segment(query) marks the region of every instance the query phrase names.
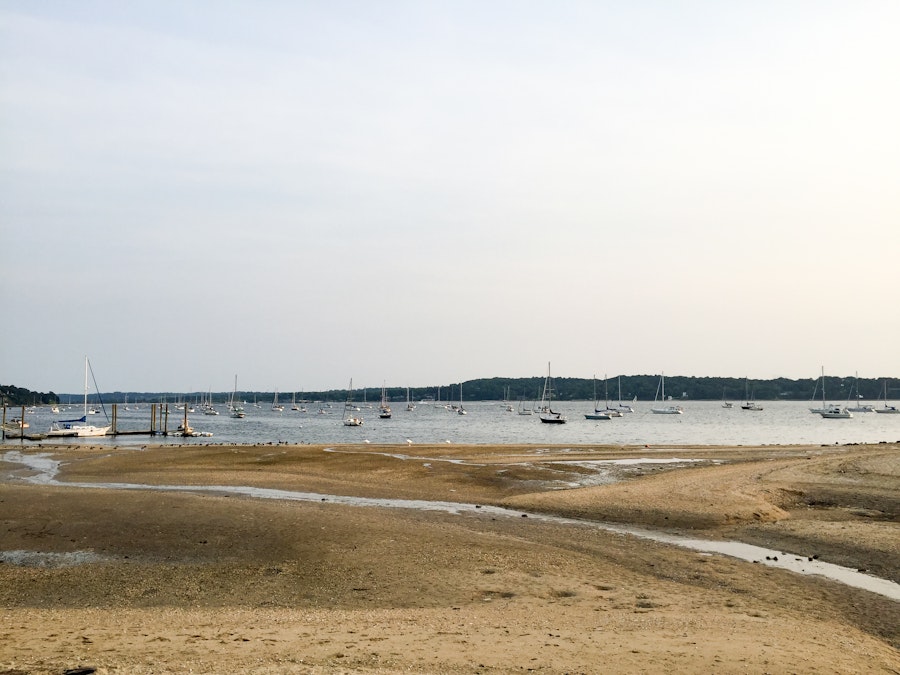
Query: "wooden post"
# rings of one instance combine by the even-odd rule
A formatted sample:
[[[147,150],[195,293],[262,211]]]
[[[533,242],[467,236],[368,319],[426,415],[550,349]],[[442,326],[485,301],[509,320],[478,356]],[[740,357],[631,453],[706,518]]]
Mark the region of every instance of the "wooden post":
[[[112,416],[111,435],[117,435],[117,404],[113,402],[112,406]]]

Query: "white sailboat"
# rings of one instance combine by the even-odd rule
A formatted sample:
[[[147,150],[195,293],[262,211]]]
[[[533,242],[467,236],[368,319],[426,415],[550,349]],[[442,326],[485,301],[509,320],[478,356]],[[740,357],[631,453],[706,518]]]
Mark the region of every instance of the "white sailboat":
[[[104,426],[100,426],[90,425],[86,423],[88,412],[88,378],[89,364],[88,357],[85,355],[84,392],[84,413],[81,418],[73,420],[61,420],[52,423],[47,435],[59,437],[63,436],[90,437],[105,436],[111,427],[110,425]]]
[[[204,405],[203,414],[208,415],[219,415],[218,410],[214,407],[213,403],[213,399],[210,388],[207,398],[206,402]]]
[[[866,413],[875,411],[874,405],[862,403],[862,398],[859,392],[859,386],[858,371],[855,375],[855,405],[847,408],[850,412],[859,413]]]
[[[533,413],[532,408],[525,408],[525,391],[523,394],[519,401],[519,405],[518,412],[519,415],[532,415]]]
[[[818,411],[821,416],[826,419],[848,419],[853,417],[852,413],[847,408],[836,404],[826,403],[825,400],[825,389],[824,368],[822,371],[822,385],[823,403],[822,408]]]
[[[616,418],[623,417],[623,411],[617,407],[611,407],[608,390],[608,378],[606,374],[604,374],[604,387],[605,409],[606,414],[610,415],[611,418]]]
[[[462,383],[460,383],[460,400],[459,405],[457,409],[457,414],[460,415],[466,415],[467,413],[463,406],[462,399]]]
[[[655,414],[683,414],[683,408],[674,404],[666,406],[665,383],[664,373],[662,373],[656,396],[653,403],[656,403],[658,399],[662,405],[652,407],[651,412]],[[660,389],[661,391],[661,399],[660,396]]]
[[[883,384],[883,407],[875,408],[875,413],[892,414],[900,414],[900,409],[897,408],[897,406],[888,405],[887,400],[887,380],[885,380]]]
[[[596,378],[594,374],[593,379],[593,387],[594,409],[593,413],[585,413],[584,415],[585,419],[592,420],[611,420],[612,416],[607,412],[599,409],[599,402],[596,393]]]
[[[552,395],[553,391],[552,382],[552,378],[550,372],[550,362],[548,362],[548,374],[545,382],[541,400],[541,404],[539,418],[542,423],[560,424],[568,422],[566,416],[552,410]]]
[[[343,425],[350,427],[362,426],[363,423],[362,419],[352,414],[354,407],[352,404],[352,396],[353,392],[352,381],[351,377],[347,400],[345,404],[344,410]]]
[[[272,411],[284,412],[284,404],[279,404],[278,399],[278,391],[276,387],[274,394],[274,398],[272,406]]]
[[[733,407],[733,403],[727,400],[726,393],[726,389],[727,388],[723,387],[723,392],[722,407],[728,409],[734,408]]]
[[[621,378],[619,375],[618,380],[618,403],[617,408],[620,412],[625,413],[633,413],[634,409],[632,405],[624,404],[622,401]]]
[[[820,407],[811,407],[809,412],[820,414],[829,410],[833,405],[826,402],[824,367],[822,367],[821,374],[822,404]],[[815,401],[816,392],[819,384],[817,380],[813,395],[811,401]]]

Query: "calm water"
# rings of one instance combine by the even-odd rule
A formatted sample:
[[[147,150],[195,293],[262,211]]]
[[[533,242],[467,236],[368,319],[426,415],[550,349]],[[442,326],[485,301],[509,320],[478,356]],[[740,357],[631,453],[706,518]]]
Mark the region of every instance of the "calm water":
[[[224,404],[219,406],[220,415],[189,414],[189,424],[197,431],[212,433],[211,437],[194,438],[133,436],[78,439],[52,439],[59,442],[74,443],[144,444],[150,441],[172,443],[257,443],[278,442],[319,444],[368,442],[386,444],[427,443],[496,443],[661,445],[680,444],[827,444],[900,442],[900,416],[857,412],[852,419],[825,419],[809,412],[808,402],[761,402],[765,410],[757,412],[723,408],[719,402],[683,402],[684,415],[652,415],[650,402],[637,402],[634,413],[607,421],[587,421],[583,415],[593,409],[592,402],[562,402],[553,406],[569,417],[567,425],[543,425],[536,415],[526,416],[507,411],[501,402],[465,403],[465,417],[429,403],[421,403],[410,413],[403,402],[395,405],[392,419],[380,420],[377,407],[365,408],[356,414],[364,419],[363,427],[346,427],[342,425],[343,403],[319,412],[319,405],[311,404],[307,413],[292,411],[289,404],[283,412],[272,411],[269,403],[257,408],[248,403],[244,419],[229,418]],[[55,414],[46,407],[25,414],[32,433],[46,431],[53,420],[81,415],[81,407]],[[118,412],[119,430],[150,428],[150,405],[126,412],[120,404]],[[174,430],[182,420],[183,413],[177,411],[169,415],[168,428]],[[93,424],[103,424],[103,414],[88,417]],[[20,414],[20,409],[7,409],[7,417]],[[22,442],[8,438],[7,444]]]

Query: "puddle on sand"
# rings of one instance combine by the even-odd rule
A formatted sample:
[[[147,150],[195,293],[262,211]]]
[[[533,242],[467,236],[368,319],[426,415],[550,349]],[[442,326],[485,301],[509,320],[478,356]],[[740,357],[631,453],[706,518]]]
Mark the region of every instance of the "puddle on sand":
[[[110,558],[99,555],[89,551],[80,551],[57,553],[20,550],[0,551],[0,563],[9,564],[14,566],[50,568],[69,567],[84,564],[108,561]]]
[[[5,461],[25,466],[33,473],[20,479],[36,484],[99,489],[139,490],[240,495],[253,498],[316,502],[362,507],[394,508],[512,518],[520,518],[524,515],[541,522],[584,527],[592,527],[712,554],[718,554],[788,570],[799,574],[816,575],[900,601],[900,584],[863,573],[853,569],[794,554],[771,550],[741,542],[705,540],[640,528],[517,511],[488,505],[481,506],[454,502],[366,498],[240,486],[147,485],[127,483],[88,483],[60,482],[55,479],[60,463],[45,455],[26,455],[16,451],[8,451],[1,457]]]

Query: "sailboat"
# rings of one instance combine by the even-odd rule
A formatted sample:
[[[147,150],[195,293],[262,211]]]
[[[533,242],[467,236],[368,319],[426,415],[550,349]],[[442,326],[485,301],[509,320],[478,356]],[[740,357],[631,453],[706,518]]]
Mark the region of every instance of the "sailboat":
[[[751,397],[749,389],[749,380],[745,378],[745,402],[741,406],[742,410],[758,411],[762,411],[763,407],[757,404]]]
[[[89,364],[88,357],[85,355],[84,392],[84,413],[81,418],[73,420],[61,420],[52,423],[47,436],[65,436],[90,437],[105,436],[111,427],[110,425],[104,426],[100,426],[90,425],[85,422],[88,414],[88,378]]]
[[[457,414],[460,415],[466,415],[467,413],[463,406],[462,399],[462,383],[460,383],[460,400],[459,405],[457,409]]]
[[[634,408],[630,405],[622,403],[621,377],[619,375],[618,380],[618,403],[617,408],[620,412],[625,413],[634,413]]]
[[[386,397],[386,389],[384,383],[383,384],[381,395],[381,399],[379,411],[379,417],[383,419],[390,419],[392,416],[392,411]]]
[[[610,406],[610,402],[608,390],[608,378],[604,373],[604,387],[605,409],[606,414],[613,418],[623,417],[623,411],[617,407],[615,408]]]
[[[859,392],[859,388],[858,371],[855,375],[855,392],[856,390],[855,399],[856,405],[847,409],[851,412],[864,413],[875,411],[875,407],[870,404],[865,404],[861,402],[862,397]]]
[[[415,404],[411,402],[410,397],[409,387],[406,388],[407,400],[407,404],[406,409],[407,411],[411,411],[415,410],[416,406]]]
[[[355,408],[352,404],[352,396],[353,392],[352,383],[352,379],[351,377],[347,400],[345,404],[343,422],[343,426],[362,426],[363,422],[362,419],[351,414]]]
[[[234,388],[230,404],[231,416],[233,418],[241,419],[245,417],[245,412],[243,407],[237,396],[237,375],[235,375],[234,384]]]
[[[896,414],[900,413],[900,410],[896,406],[888,405],[887,400],[887,380],[885,380],[883,384],[883,400],[884,406],[879,408],[875,408],[876,413],[892,414]]]
[[[276,387],[274,394],[274,398],[272,406],[272,411],[284,412],[284,405],[278,403],[278,391]]]
[[[208,395],[207,400],[204,406],[203,414],[208,415],[219,415],[219,413],[216,409],[213,404],[213,399],[210,388]]]
[[[723,387],[723,392],[722,407],[725,408],[729,409],[733,408],[733,403],[727,400],[726,393],[726,389],[727,388]]]
[[[567,418],[560,413],[552,411],[552,380],[550,372],[550,362],[548,362],[548,374],[545,382],[541,400],[541,405],[539,417],[542,423],[561,424],[566,422]]]
[[[830,404],[826,403],[825,388],[825,384],[824,367],[822,367],[821,376],[822,402],[821,407],[811,407],[809,412],[822,414],[834,406]],[[815,400],[816,393],[818,386],[818,379],[817,381],[811,401]]]
[[[525,407],[525,391],[519,401],[518,415],[532,415],[534,410]]]
[[[662,373],[654,403],[659,399],[662,405],[659,407],[653,406],[650,411],[655,414],[683,414],[683,410],[682,406],[672,405],[665,406],[666,397],[665,392],[665,382],[664,373]],[[661,388],[661,398],[659,397],[660,393]]]
[[[503,403],[505,403],[505,412],[515,412],[515,408],[513,406],[510,401],[510,388],[508,385],[504,390]]]
[[[596,379],[593,375],[593,387],[594,409],[593,413],[585,413],[584,415],[585,419],[592,420],[611,420],[612,418],[609,413],[599,409],[599,402],[596,393]]]
[[[848,419],[853,417],[852,413],[847,408],[836,404],[825,403],[824,380],[824,369],[823,372],[823,379],[822,383],[823,395],[823,406],[819,413],[824,419]]]

